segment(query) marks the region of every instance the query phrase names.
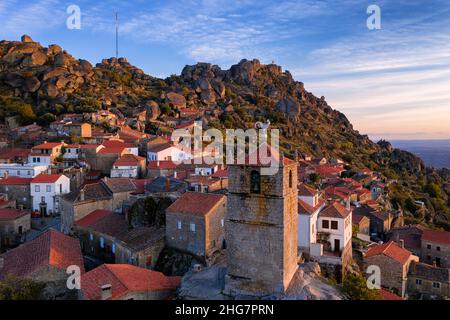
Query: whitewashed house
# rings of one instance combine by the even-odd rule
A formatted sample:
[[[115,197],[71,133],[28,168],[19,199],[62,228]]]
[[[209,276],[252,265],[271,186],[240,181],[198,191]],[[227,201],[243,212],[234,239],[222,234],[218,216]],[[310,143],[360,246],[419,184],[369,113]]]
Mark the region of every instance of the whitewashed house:
[[[168,143],[167,144],[155,145],[148,148],[147,155],[147,160],[150,161],[182,161],[192,159],[192,155],[191,154],[180,149]]]
[[[44,143],[36,146],[32,148],[32,151],[28,157],[28,162],[35,164],[52,165],[56,158],[58,158],[62,153],[62,148],[65,144],[62,142],[44,142]]]
[[[40,173],[45,172],[48,168],[48,166],[43,164],[38,165],[30,163],[28,164],[12,163],[7,164],[0,164],[0,177],[6,177],[10,176],[28,178],[33,178],[40,174]]]
[[[301,251],[309,255],[312,260],[329,264],[338,264],[342,265],[346,264],[350,261],[352,253],[352,247],[351,243],[352,235],[352,211],[348,202],[346,207],[337,201],[327,205],[325,201],[321,200],[319,192],[303,184],[299,186],[298,203],[298,246]]]
[[[32,209],[41,213],[42,216],[47,216],[51,214],[59,212],[59,195],[70,193],[70,179],[62,174],[40,174],[31,181],[30,185],[30,189],[32,200]]]
[[[211,164],[209,165],[205,163],[201,164],[195,165],[195,175],[206,176],[210,176],[217,172],[219,167],[218,166],[217,164]],[[194,160],[194,165],[195,163],[195,158]]]
[[[146,164],[145,158],[137,156],[133,154],[125,154],[117,160],[113,165],[111,172],[111,178],[137,178],[143,174],[143,170],[145,170]]]
[[[317,227],[318,216],[320,212],[325,206],[325,202],[319,199],[319,192],[306,185],[303,184],[298,187],[298,199],[299,197],[298,206],[298,247],[303,251],[309,253],[310,249],[311,243],[316,243]]]

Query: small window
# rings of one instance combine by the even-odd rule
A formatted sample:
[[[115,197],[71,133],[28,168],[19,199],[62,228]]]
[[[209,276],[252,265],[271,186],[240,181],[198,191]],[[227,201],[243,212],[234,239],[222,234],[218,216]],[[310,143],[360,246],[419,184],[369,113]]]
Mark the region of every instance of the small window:
[[[251,193],[255,193],[259,194],[261,190],[261,187],[260,189],[261,184],[260,173],[257,171],[252,171],[251,174]]]
[[[336,230],[338,229],[338,222],[336,221],[331,221],[331,229]]]
[[[429,255],[427,255],[427,260],[430,261],[431,260],[431,256]]]
[[[416,285],[422,285],[422,280],[420,279],[416,279],[415,281]]]
[[[439,282],[433,282],[433,286],[432,284],[433,288],[439,289],[441,285]]]
[[[441,249],[440,246],[437,246],[436,249],[438,251],[442,250]]]
[[[115,254],[116,250],[116,246],[115,243],[112,243],[112,248],[111,249],[113,254]]]
[[[180,230],[182,229],[182,222],[181,221],[177,221],[177,229]]]
[[[46,185],[46,190],[47,192],[51,192],[51,185]]]
[[[431,249],[431,244],[427,244],[427,249]]]
[[[195,232],[196,230],[196,225],[194,223],[190,223],[190,230],[191,232]]]
[[[322,228],[327,229],[329,228],[329,221],[327,220],[322,220]]]
[[[90,241],[93,241],[93,234],[91,233],[90,232],[89,237]]]
[[[20,176],[21,175],[21,171],[17,171],[17,175]]]
[[[100,247],[103,248],[104,248],[105,243],[104,245],[104,239],[102,236],[100,239]]]

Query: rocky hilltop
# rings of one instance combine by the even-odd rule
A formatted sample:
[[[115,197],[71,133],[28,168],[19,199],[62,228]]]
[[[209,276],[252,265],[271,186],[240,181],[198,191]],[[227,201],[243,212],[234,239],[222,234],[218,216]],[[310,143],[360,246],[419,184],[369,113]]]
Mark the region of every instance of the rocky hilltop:
[[[381,172],[390,179],[405,179],[404,186],[413,195],[418,192],[422,193],[422,187],[414,190],[419,180],[426,184],[429,176],[442,187],[444,183],[439,173],[427,171],[421,159],[407,152],[395,149],[386,140],[375,143],[355,130],[344,114],[331,108],[324,97],[317,97],[306,90],[302,82],[295,81],[289,72],[274,64],[263,64],[256,60],[242,60],[228,70],[222,70],[219,66],[205,63],[184,67],[180,75],[173,75],[165,79],[159,79],[146,74],[123,59],[108,58],[94,66],[86,60],[77,60],[58,45],[43,46],[24,35],[20,41],[0,41],[0,122],[14,116],[22,124],[38,121],[41,125],[47,125],[59,115],[68,112],[80,113],[106,109],[125,117],[136,119],[132,124],[138,128],[144,128],[149,121],[163,121],[165,116],[177,116],[180,108],[204,109],[203,121],[207,126],[219,128],[251,128],[256,121],[271,120],[272,126],[281,129],[281,148],[289,156],[300,155],[343,159],[356,169],[365,167]],[[158,131],[158,126],[146,126],[149,131]]]

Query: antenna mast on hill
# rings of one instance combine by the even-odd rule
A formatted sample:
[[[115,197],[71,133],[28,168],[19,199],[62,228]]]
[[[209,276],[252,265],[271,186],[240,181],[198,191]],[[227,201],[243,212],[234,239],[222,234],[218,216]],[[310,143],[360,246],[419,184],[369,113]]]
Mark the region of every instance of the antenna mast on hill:
[[[115,19],[116,43],[116,59],[118,59],[119,53],[119,27],[118,12],[115,12]]]

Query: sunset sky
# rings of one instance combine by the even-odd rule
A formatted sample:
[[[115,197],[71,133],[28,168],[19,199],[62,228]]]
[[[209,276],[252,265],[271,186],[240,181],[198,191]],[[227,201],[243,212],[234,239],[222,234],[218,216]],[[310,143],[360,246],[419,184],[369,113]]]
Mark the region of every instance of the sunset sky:
[[[127,57],[130,62],[152,75],[162,77],[181,72],[184,65],[199,62],[210,62],[226,68],[244,58],[258,58],[264,63],[275,62],[291,72],[296,80],[304,82],[306,89],[318,96],[324,96],[332,107],[345,113],[356,129],[374,139],[450,139],[450,2],[446,0],[412,0],[368,1],[360,0],[324,1],[210,0],[199,1],[187,0],[78,1],[52,0],[0,0],[0,39],[17,40],[24,33],[45,45],[56,43],[78,58],[84,58],[95,64],[102,59],[114,55],[114,11],[120,11],[120,55]],[[366,27],[367,7],[373,3],[381,7],[382,30],[370,30]],[[67,8],[71,4],[79,5],[82,13],[81,30],[70,30],[66,28]]]

